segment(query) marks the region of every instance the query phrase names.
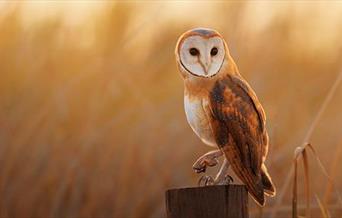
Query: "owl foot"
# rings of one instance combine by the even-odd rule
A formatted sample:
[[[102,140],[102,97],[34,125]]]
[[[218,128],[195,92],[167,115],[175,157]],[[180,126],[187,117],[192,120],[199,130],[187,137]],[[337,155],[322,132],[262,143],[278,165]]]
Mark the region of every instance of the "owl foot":
[[[234,182],[233,178],[228,174],[229,165],[227,159],[225,158],[219,171],[217,175],[216,176],[214,181],[215,185],[228,185]]]
[[[201,159],[200,159],[194,163],[193,168],[196,173],[200,173],[205,172],[207,167],[213,167],[217,165],[219,163],[217,159],[215,158],[211,159],[205,158]]]
[[[233,183],[234,182],[233,178],[229,175],[228,174],[223,177],[225,178],[221,178],[220,180],[215,180],[214,183],[216,185],[229,185]]]
[[[207,153],[202,156],[193,164],[193,168],[196,173],[200,173],[205,172],[207,167],[213,167],[217,165],[219,163],[217,158],[223,155],[222,151],[218,150],[214,150]]]
[[[198,186],[202,187],[207,186],[214,185],[214,179],[210,176],[205,176],[207,175],[203,176],[199,179],[198,184]]]

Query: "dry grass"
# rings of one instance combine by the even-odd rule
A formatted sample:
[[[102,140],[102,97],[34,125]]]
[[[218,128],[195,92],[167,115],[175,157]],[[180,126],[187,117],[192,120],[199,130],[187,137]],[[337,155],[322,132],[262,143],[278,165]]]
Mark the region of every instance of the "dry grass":
[[[329,4],[296,2],[197,3],[173,2],[127,3],[79,3],[72,9],[68,9],[70,3],[29,3],[30,7],[21,2],[14,4],[0,2],[0,217],[104,217],[131,218],[164,217],[164,192],[167,188],[195,185],[198,178],[191,170],[192,162],[209,149],[200,142],[186,123],[183,108],[183,84],[177,72],[173,52],[177,37],[187,29],[197,26],[207,26],[220,30],[226,39],[241,72],[255,90],[267,113],[271,147],[267,163],[278,190],[283,186],[292,162],[293,151],[305,135],[342,65],[342,28],[342,5],[337,2]],[[342,116],[342,87],[337,87],[336,92],[311,134],[310,141],[315,147],[324,165],[328,167],[338,190],[342,190],[342,176],[339,163],[340,156],[335,153],[341,145]],[[315,161],[308,161],[311,181],[309,188],[319,195],[327,194],[327,200],[317,202],[314,195],[310,196],[312,213],[326,207],[332,217],[341,217],[342,211],[338,204],[338,196],[331,189],[319,172]],[[286,191],[278,209],[277,216],[291,216],[291,191]],[[305,189],[302,185],[303,171],[298,171],[298,214],[302,214],[306,207],[300,200],[305,198]],[[277,198],[269,199],[262,213],[264,217],[269,217]],[[92,12],[86,15],[77,13],[81,4],[89,4]],[[251,205],[252,216],[260,213]],[[51,10],[49,16],[38,17]],[[51,8],[61,8],[56,13]]]
[[[334,83],[331,87],[320,108],[317,114],[314,118],[304,138],[302,146],[296,148],[293,166],[294,171],[293,174],[294,179],[293,183],[292,212],[292,217],[295,218],[298,216],[297,205],[297,179],[298,175],[297,166],[298,160],[302,157],[303,159],[304,173],[306,200],[306,212],[305,217],[310,217],[310,190],[309,183],[310,185],[309,172],[308,159],[306,149],[310,148],[319,165],[325,176],[328,180],[329,184],[326,189],[326,199],[333,188],[337,189],[334,184],[333,177],[330,177],[327,172],[316,152],[312,145],[308,142],[311,138],[314,131],[325,110],[329,104],[334,95],[342,80],[342,69],[337,77],[336,81]],[[292,175],[292,172],[289,172],[286,178],[279,195],[278,194],[277,200],[272,212],[271,217],[276,217],[277,208],[279,208],[282,202],[282,200],[288,188],[290,179]],[[337,196],[340,202],[342,208],[342,203],[340,195],[336,189]],[[316,194],[320,208],[322,208],[322,204]],[[338,158],[339,154],[338,155],[334,158]],[[332,168],[334,165],[333,161]]]

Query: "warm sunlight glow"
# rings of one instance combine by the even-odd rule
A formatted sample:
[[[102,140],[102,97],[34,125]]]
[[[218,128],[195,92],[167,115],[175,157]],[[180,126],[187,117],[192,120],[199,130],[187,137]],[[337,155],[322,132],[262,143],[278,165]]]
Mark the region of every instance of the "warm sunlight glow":
[[[267,166],[278,190],[282,187],[292,165],[293,151],[299,146],[342,68],[342,2],[336,1],[323,2],[317,1],[95,1],[0,1],[0,218],[25,217],[165,217],[164,192],[171,187],[196,186],[199,176],[192,171],[192,165],[196,158],[209,150],[196,136],[188,125],[184,111],[184,90],[183,81],[177,70],[175,48],[177,40],[182,33],[194,27],[209,27],[219,31],[229,46],[229,51],[241,73],[255,91],[266,113],[270,144]],[[310,141],[335,182],[337,189],[342,190],[342,173],[340,161],[342,157],[342,87],[336,86],[333,94],[312,131]],[[312,214],[320,214],[320,206],[314,194],[326,204],[331,217],[341,217],[342,212],[337,195],[310,156],[311,191]],[[278,217],[291,217],[291,191],[287,191],[277,207],[277,198],[269,198],[263,212],[263,217],[270,217],[271,211],[276,208]],[[298,180],[298,214],[304,217],[305,190],[302,185],[304,175],[299,169]],[[251,203],[249,207],[251,217],[260,217],[260,210]],[[207,174],[212,174],[218,169],[208,169]]]

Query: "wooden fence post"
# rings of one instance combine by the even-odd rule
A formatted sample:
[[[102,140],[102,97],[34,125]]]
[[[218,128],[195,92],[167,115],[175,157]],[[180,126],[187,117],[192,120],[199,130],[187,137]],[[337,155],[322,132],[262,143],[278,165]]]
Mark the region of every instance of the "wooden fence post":
[[[244,185],[216,185],[214,186],[198,187],[166,190],[166,206],[167,218],[248,218],[248,193]]]

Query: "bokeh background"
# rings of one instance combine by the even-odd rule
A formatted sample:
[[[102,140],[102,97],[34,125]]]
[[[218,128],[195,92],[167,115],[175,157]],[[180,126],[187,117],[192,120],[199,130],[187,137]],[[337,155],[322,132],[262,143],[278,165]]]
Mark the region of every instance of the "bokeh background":
[[[232,55],[244,76],[255,90],[267,113],[271,146],[267,162],[276,186],[280,190],[291,167],[294,149],[300,145],[324,99],[342,68],[342,2],[278,1],[214,2],[198,1],[140,2],[76,1],[24,1],[12,2],[0,1],[0,217],[101,217],[130,218],[165,217],[164,193],[167,188],[195,186],[199,177],[191,170],[192,163],[201,155],[210,150],[194,134],[187,124],[183,108],[183,85],[175,63],[174,48],[179,35],[192,27],[209,27],[219,30],[228,42]],[[342,87],[339,87],[318,123],[310,140],[335,182],[337,189],[342,190],[342,173],[340,160],[342,156]],[[323,175],[312,157],[310,157],[311,189],[327,206],[332,217],[341,217],[342,209],[338,204],[336,193],[330,191],[327,180]],[[278,209],[277,217],[289,217],[291,213],[291,188]],[[299,176],[299,207],[302,214],[304,201],[302,172]],[[269,199],[262,215],[267,218],[277,198]],[[251,216],[261,216],[254,203],[250,200]],[[312,194],[313,210],[316,216],[320,216],[317,202]]]

